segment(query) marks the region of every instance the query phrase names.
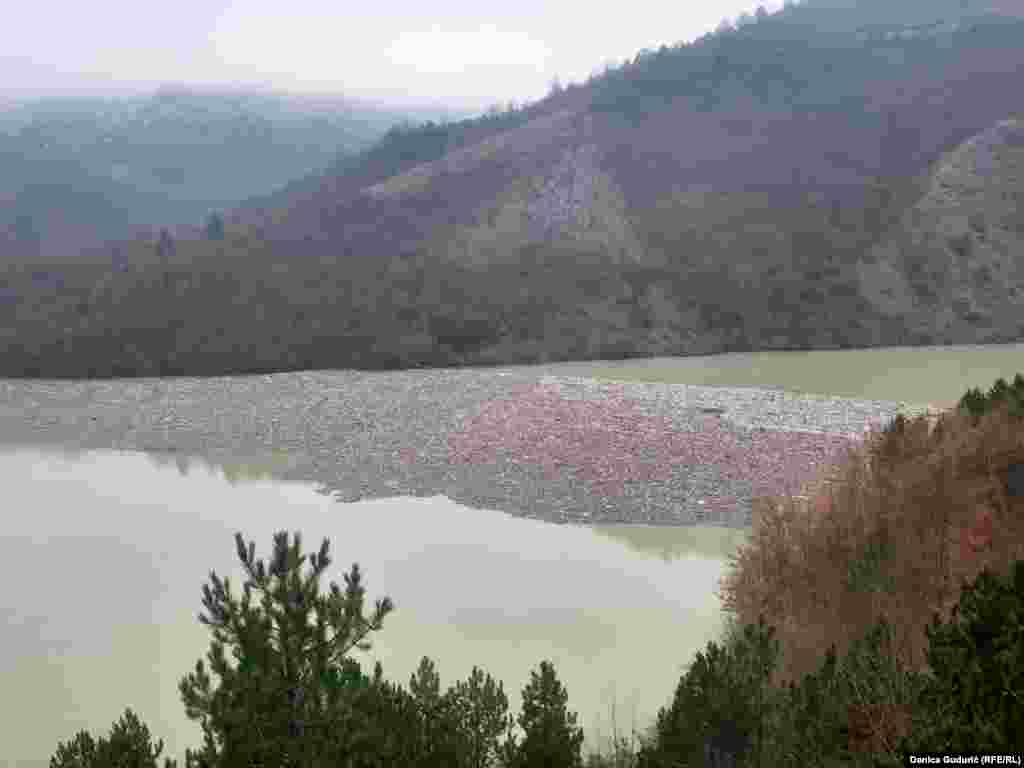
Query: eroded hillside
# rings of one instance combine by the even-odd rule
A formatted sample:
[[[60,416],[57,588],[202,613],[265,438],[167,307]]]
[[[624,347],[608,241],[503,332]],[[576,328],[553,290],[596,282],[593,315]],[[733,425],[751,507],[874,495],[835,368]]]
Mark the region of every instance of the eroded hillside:
[[[1024,328],[1024,119],[1017,117],[1000,121],[942,156],[934,165],[922,197],[904,214],[894,235],[871,250],[859,264],[862,291],[872,304],[890,315],[907,318],[908,324],[940,340],[978,342],[1019,337]]]

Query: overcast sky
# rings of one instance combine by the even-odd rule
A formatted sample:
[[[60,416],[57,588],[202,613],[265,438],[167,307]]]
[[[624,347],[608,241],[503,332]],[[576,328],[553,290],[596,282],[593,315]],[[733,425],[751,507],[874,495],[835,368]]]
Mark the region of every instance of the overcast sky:
[[[733,20],[742,12],[754,12],[758,3],[742,0],[631,0],[623,3],[588,0],[510,0],[483,4],[478,0],[180,0],[31,0],[9,3],[0,26],[0,95],[53,91],[148,90],[161,82],[260,85],[301,92],[338,93],[397,104],[437,104],[477,110],[499,101],[531,101],[544,96],[553,78],[581,81],[605,63],[633,56],[639,49],[690,40],[714,28],[724,17]],[[780,2],[763,2],[769,12],[781,6]]]

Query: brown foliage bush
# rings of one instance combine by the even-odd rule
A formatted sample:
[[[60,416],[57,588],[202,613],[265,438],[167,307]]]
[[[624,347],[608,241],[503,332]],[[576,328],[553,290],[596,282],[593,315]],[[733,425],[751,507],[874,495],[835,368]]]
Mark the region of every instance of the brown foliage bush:
[[[906,670],[927,673],[925,628],[935,612],[947,621],[965,580],[974,580],[985,565],[1005,576],[1014,560],[1024,556],[1024,497],[1016,495],[1008,480],[1015,466],[1024,464],[1024,430],[1003,403],[977,420],[958,409],[896,421],[885,430],[876,430],[851,450],[841,468],[805,487],[802,496],[754,500],[754,529],[749,543],[740,549],[720,586],[724,608],[743,624],[756,622],[760,611],[777,630],[782,654],[771,684],[796,683],[819,668],[830,645],[841,655],[882,616],[894,627],[894,658]],[[851,712],[851,735],[865,711]],[[864,701],[865,706],[892,702]]]

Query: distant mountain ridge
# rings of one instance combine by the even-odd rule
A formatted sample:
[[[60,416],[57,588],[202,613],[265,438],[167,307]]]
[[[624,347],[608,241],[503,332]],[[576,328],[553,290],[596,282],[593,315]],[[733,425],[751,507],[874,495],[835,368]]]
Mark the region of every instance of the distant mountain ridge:
[[[209,210],[232,206],[251,196],[270,191],[330,165],[341,154],[349,154],[367,147],[391,126],[414,115],[336,98],[169,86],[144,97],[128,97],[21,100],[0,110],[0,157],[4,158],[0,180],[0,197],[8,202],[0,213],[0,253],[57,254],[92,247],[107,240],[127,238],[135,231],[199,224]]]

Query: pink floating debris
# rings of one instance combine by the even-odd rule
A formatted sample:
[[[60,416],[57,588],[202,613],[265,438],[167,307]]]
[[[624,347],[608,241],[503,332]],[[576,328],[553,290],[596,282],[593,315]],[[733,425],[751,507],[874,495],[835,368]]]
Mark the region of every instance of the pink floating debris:
[[[562,397],[556,384],[517,388],[511,397],[489,401],[456,432],[449,435],[449,458],[452,463],[493,463],[498,445],[516,462],[542,466],[549,478],[557,477],[557,467],[569,468],[590,485],[590,493],[622,496],[625,483],[669,479],[675,465],[711,467],[727,479],[751,482],[753,494],[775,496],[794,490],[843,457],[852,440],[844,436],[757,430],[744,443],[715,416],[704,419],[701,432],[676,431],[669,419],[644,415],[637,402],[624,397],[622,387],[612,388],[607,396],[596,400],[570,400]],[[712,499],[705,507],[718,509],[727,504],[735,505],[735,498]]]

